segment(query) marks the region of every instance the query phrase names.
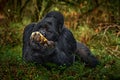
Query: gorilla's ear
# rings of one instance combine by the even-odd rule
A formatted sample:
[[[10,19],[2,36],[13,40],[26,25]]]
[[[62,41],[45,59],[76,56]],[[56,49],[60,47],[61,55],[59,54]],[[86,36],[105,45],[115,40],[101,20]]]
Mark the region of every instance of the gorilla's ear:
[[[64,18],[62,14],[60,12],[56,11],[52,11],[50,12],[47,14],[46,14],[45,18],[48,17],[52,17],[56,19],[57,21],[57,26],[56,27],[59,33],[61,33],[61,32],[63,28],[64,22]]]

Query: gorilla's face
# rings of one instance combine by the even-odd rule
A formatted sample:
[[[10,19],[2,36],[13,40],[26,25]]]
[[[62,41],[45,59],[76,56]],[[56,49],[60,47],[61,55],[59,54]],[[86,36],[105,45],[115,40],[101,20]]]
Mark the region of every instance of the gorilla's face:
[[[53,41],[57,41],[58,39],[59,33],[57,27],[58,29],[57,24],[57,22],[55,18],[51,17],[47,17],[49,18],[44,18],[42,21],[35,25],[37,26],[34,27],[34,31],[38,31],[45,37],[49,40]]]
[[[56,12],[54,11],[49,13],[42,19],[44,20],[42,20],[35,25],[33,31],[38,31],[44,35],[44,38],[45,36],[48,40],[57,41],[58,39],[60,34],[61,34],[63,27],[64,22],[64,18],[62,14],[60,12]]]

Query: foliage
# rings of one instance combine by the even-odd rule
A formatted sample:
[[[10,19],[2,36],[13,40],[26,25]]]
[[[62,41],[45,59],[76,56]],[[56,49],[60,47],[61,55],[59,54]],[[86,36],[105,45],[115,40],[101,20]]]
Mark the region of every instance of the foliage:
[[[22,40],[22,36],[24,28],[26,25],[26,24],[30,23],[30,20],[26,19],[21,22],[16,22],[18,23],[12,22],[5,23],[7,22],[5,19],[4,24],[3,22],[1,26],[0,24],[0,35],[1,39],[0,40],[0,45],[5,46],[6,45],[15,46],[21,44]]]
[[[37,21],[43,17],[47,12],[55,10],[60,11],[66,14],[67,12],[67,15],[69,11],[69,15],[76,17],[75,19],[71,19],[70,22],[70,23],[75,20],[76,24],[77,22],[81,22],[77,24],[86,24],[96,23],[107,22],[120,24],[119,19],[120,21],[119,14],[120,16],[119,7],[119,0],[100,0],[102,1],[96,0],[64,0],[23,0],[1,0],[0,3],[1,4],[0,7],[0,13],[4,14],[9,20],[14,21],[19,21],[23,19],[23,17],[27,17],[26,16],[31,19],[33,20],[31,21]],[[75,26],[71,26],[69,27],[73,27]]]

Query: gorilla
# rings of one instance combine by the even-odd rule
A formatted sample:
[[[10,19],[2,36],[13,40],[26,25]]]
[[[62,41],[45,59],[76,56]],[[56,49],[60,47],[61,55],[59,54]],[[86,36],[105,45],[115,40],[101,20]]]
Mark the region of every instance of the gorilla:
[[[77,42],[73,36],[73,35],[70,30],[67,29],[64,25],[64,19],[63,15],[59,12],[56,11],[52,11],[45,15],[45,16],[42,20],[36,23],[32,23],[26,26],[23,33],[23,42],[22,57],[25,62],[33,62],[37,64],[41,64],[43,65],[47,63],[53,63],[60,66],[60,65],[64,65],[69,66],[75,62],[77,60],[79,60],[83,62],[87,65],[91,67],[96,67],[99,63],[98,59],[94,56],[93,56],[91,52],[86,46],[81,43]],[[41,34],[42,34],[45,39],[46,39],[47,43],[45,42],[43,42],[45,43],[39,42],[43,40],[39,38]]]

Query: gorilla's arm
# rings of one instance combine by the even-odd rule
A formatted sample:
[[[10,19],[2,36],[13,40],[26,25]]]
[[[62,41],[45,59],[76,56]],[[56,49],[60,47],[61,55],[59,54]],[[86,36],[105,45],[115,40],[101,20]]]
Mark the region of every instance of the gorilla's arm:
[[[42,61],[41,60],[41,56],[42,54],[40,53],[44,53],[45,55],[48,54],[48,55],[53,52],[53,49],[47,49],[43,47],[45,46],[41,46],[39,43],[35,43],[35,42],[30,40],[30,37],[33,31],[33,29],[36,24],[37,23],[33,23],[28,25],[27,25],[24,30],[23,35],[23,46],[22,50],[23,48],[22,52],[23,50],[22,54],[23,60],[25,60],[27,62],[34,62],[41,63]]]
[[[23,35],[23,46],[22,50],[23,48],[22,52],[23,50],[22,55],[24,60],[27,61],[31,61],[32,60],[31,53],[32,51],[29,45],[30,45],[29,42],[30,42],[30,38],[33,28],[35,24],[36,23],[32,23],[32,24],[27,25],[24,30]]]
[[[80,56],[81,61],[85,62],[86,65],[92,67],[97,67],[95,66],[99,64],[99,62],[96,57],[95,59],[95,55],[94,57],[91,52],[84,44],[77,42],[77,52],[76,53],[79,58]]]

